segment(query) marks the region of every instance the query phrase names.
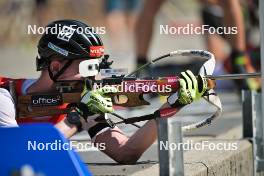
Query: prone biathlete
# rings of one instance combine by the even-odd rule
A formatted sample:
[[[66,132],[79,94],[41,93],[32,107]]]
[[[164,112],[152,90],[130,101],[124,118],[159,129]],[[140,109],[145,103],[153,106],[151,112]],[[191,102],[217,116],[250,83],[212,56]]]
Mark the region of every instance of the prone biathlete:
[[[0,83],[1,87],[7,87],[9,80],[16,81],[17,95],[25,95],[47,93],[56,93],[56,83],[63,81],[74,81],[78,82],[84,80],[80,73],[79,67],[88,60],[99,64],[99,59],[105,54],[103,53],[104,47],[101,38],[92,31],[86,31],[91,27],[79,21],[73,20],[60,20],[49,23],[47,30],[59,25],[62,29],[57,35],[49,31],[42,36],[38,44],[37,70],[41,72],[40,77],[34,80],[26,79],[13,79],[1,78]],[[83,130],[87,130],[94,144],[105,143],[105,150],[101,150],[118,163],[135,163],[146,150],[153,144],[157,137],[157,125],[156,120],[148,120],[145,125],[135,132],[131,137],[127,137],[118,127],[107,123],[98,123],[98,120],[103,121],[109,121],[106,114],[114,111],[111,98],[107,96],[107,93],[115,93],[117,90],[113,87],[105,87],[95,90],[88,90],[86,86],[82,89],[82,98],[81,100],[82,106],[75,106],[70,113],[58,116],[46,117],[23,118],[17,120],[18,124],[29,122],[51,122],[68,138],[77,133]],[[200,79],[196,78],[190,70],[181,73],[180,86],[178,93],[178,99],[168,102],[161,108],[168,107],[174,107],[177,105],[177,112],[184,106],[191,103],[196,100],[200,99],[207,89],[207,85],[204,77],[199,76]],[[0,115],[0,122],[7,122],[3,126],[12,126],[16,123],[8,120],[9,118],[14,119],[14,115],[15,110],[6,109],[7,113],[3,111]],[[88,67],[87,79],[93,79],[98,68],[98,64],[94,64]],[[65,106],[58,106],[58,108],[65,108]],[[0,102],[4,99],[1,95]]]

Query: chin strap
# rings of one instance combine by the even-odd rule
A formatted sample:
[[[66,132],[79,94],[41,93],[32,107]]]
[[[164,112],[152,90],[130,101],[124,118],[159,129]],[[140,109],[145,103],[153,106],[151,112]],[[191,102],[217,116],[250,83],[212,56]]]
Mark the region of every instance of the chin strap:
[[[58,77],[62,75],[71,64],[72,64],[73,60],[68,60],[64,66],[54,75],[53,74],[50,68],[50,64],[49,63],[48,69],[49,75],[51,79],[55,82],[57,82]]]

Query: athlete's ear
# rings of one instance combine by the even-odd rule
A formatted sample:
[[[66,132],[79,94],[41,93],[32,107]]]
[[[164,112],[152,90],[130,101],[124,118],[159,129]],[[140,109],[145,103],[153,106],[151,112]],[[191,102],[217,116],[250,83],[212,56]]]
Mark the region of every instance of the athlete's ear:
[[[51,72],[55,75],[58,71],[59,73],[60,68],[61,70],[62,64],[62,63],[57,60],[52,60],[54,61],[51,61],[50,66],[50,68]]]

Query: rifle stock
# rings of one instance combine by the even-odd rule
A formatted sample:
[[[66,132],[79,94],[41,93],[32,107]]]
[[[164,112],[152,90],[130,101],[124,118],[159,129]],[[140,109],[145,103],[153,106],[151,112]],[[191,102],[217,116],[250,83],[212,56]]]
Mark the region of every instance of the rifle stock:
[[[35,117],[50,116],[64,114],[66,114],[72,109],[64,107],[60,107],[63,105],[73,103],[79,103],[81,99],[81,92],[77,92],[73,93],[59,93],[47,94],[27,95],[19,96],[17,100],[18,119],[19,118]],[[107,94],[112,100],[114,105],[118,106],[127,107],[135,107],[145,105],[150,105],[150,103],[144,99],[143,95],[145,94],[154,93],[150,91],[148,92],[123,92],[111,93]],[[178,78],[174,83],[174,88],[169,92],[165,92],[159,93],[160,95],[167,96],[178,91],[179,86]],[[208,88],[211,89],[215,87],[215,81],[208,79],[207,84],[208,82]],[[53,103],[51,99],[57,97],[54,101],[60,98],[59,103]],[[33,104],[35,100],[37,103]],[[163,81],[162,84],[166,84]]]

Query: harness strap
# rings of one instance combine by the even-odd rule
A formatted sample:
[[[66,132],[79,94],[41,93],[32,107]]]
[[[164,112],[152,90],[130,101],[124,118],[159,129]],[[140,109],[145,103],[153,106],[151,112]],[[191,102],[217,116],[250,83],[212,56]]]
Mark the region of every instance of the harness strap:
[[[57,82],[58,77],[63,74],[63,71],[64,73],[66,69],[72,64],[73,60],[68,60],[70,61],[67,61],[65,65],[60,69],[62,70],[59,70],[57,74],[53,75],[50,69],[50,67],[48,67],[48,70],[50,78],[55,82]]]

